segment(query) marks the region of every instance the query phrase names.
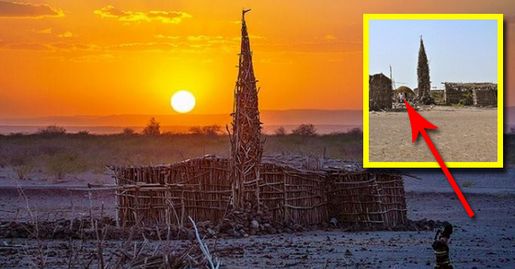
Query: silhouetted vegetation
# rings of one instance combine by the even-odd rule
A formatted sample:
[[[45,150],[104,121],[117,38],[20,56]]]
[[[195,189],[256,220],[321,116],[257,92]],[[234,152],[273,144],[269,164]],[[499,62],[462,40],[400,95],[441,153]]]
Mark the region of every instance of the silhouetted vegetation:
[[[215,136],[223,134],[222,127],[218,125],[210,125],[206,126],[202,126],[204,127],[197,126],[191,127],[188,131],[192,134],[198,135],[202,135]]]
[[[154,136],[132,135],[100,135],[90,134],[82,136],[75,134],[66,134],[58,136],[49,136],[36,134],[28,135],[16,134],[0,136],[0,166],[12,172],[13,177],[21,179],[29,179],[39,175],[50,180],[64,180],[68,176],[84,172],[88,172],[101,174],[105,172],[105,165],[111,164],[120,165],[147,165],[174,162],[207,154],[214,154],[220,156],[229,156],[229,136],[221,135],[214,136],[191,134],[174,134]],[[362,135],[360,129],[352,129],[345,133],[337,133],[307,136],[290,134],[286,135],[265,135],[264,155],[278,154],[304,154],[321,156],[325,153],[325,157],[361,161],[362,157]],[[505,158],[507,164],[515,164],[515,151],[509,150],[515,148],[515,134],[505,134]]]
[[[316,136],[317,134],[316,128],[315,128],[313,124],[301,124],[296,128],[292,130],[292,134],[294,135],[305,136]]]
[[[145,135],[152,136],[156,136],[160,135],[160,123],[156,121],[154,117],[152,117],[147,125],[143,130],[143,134]]]
[[[39,130],[38,130],[37,134],[39,135],[46,136],[58,136],[66,134],[66,129],[62,127],[54,125],[50,125],[52,126],[48,126]]]
[[[283,136],[287,134],[287,133],[284,127],[283,128],[282,126],[278,128],[274,131],[275,135],[279,136]]]
[[[90,135],[89,131],[84,130],[82,131],[77,132],[77,135],[82,136],[86,136]]]
[[[130,128],[125,128],[122,130],[122,134],[128,136],[135,135],[136,133],[134,129]]]

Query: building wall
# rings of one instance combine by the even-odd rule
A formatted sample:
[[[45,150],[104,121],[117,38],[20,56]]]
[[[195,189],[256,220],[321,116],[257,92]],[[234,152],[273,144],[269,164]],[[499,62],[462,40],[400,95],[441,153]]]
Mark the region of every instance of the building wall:
[[[444,90],[431,90],[430,93],[431,96],[437,105],[440,105],[445,104],[444,97]]]
[[[392,108],[392,97],[393,99],[392,83],[390,79],[383,74],[377,74],[369,76],[369,110],[388,110]]]
[[[497,102],[497,85],[493,83],[444,83],[445,87],[444,92],[444,103],[448,105],[457,104],[467,105],[484,106],[496,106]]]
[[[481,106],[496,106],[497,104],[497,90],[488,89],[482,90],[477,89],[473,91],[473,97],[474,105]]]

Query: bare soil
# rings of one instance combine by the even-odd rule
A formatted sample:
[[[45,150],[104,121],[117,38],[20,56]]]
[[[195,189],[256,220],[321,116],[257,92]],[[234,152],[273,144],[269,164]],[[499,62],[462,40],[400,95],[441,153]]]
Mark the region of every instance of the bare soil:
[[[434,231],[392,231],[352,232],[330,228],[314,231],[253,236],[241,238],[223,238],[206,240],[213,254],[221,260],[224,268],[432,268],[434,259],[431,247]],[[422,180],[406,179],[408,215],[412,220],[425,219],[448,221],[456,226],[451,243],[451,258],[456,268],[515,268],[515,213],[511,212],[515,205],[514,180],[507,180],[515,172],[512,168],[507,172],[477,177],[478,176],[457,173],[459,183],[470,182],[471,194],[465,186],[464,191],[471,205],[478,215],[472,220],[468,218],[449,187],[437,173],[426,172],[419,174]],[[90,208],[97,214],[115,217],[113,196],[108,192],[96,192],[72,191],[59,188],[38,189],[34,186],[23,191],[28,200],[20,196],[16,188],[0,188],[0,219],[21,221],[30,217],[26,214],[27,203],[42,218],[69,218],[73,216],[88,216]],[[2,268],[24,268],[33,266],[40,255],[45,258],[47,268],[67,268],[70,263],[75,266],[90,264],[94,269],[98,264],[96,258],[97,240],[41,240],[14,238],[0,239],[0,263]],[[179,253],[191,245],[190,240],[150,241],[138,240],[131,243],[144,247],[143,252],[150,254],[157,249],[166,249],[171,253]],[[106,262],[111,261],[124,242],[123,240],[106,240],[103,244]],[[495,182],[493,189],[486,189],[482,192],[487,177]],[[71,252],[76,253],[76,257],[69,258]]]
[[[459,108],[443,106],[437,106],[430,108],[422,109],[419,113],[439,128],[428,133],[445,161],[450,162],[497,162],[497,108],[485,108],[465,107]],[[418,139],[417,143],[412,144],[411,129],[407,112],[370,112],[369,123],[370,130],[369,143],[369,160],[375,162],[410,162],[435,161],[422,138]]]

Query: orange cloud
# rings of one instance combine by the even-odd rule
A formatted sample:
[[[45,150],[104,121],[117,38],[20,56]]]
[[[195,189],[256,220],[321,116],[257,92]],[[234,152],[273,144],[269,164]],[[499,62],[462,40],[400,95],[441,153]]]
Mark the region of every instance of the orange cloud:
[[[193,17],[191,15],[185,12],[179,11],[150,11],[146,12],[136,11],[126,11],[118,9],[110,5],[107,6],[96,10],[95,9],[94,14],[98,15],[103,18],[113,18],[123,22],[150,22],[155,21],[163,23],[176,24],[181,23],[184,19]]]
[[[68,31],[67,31],[63,33],[58,35],[58,37],[63,38],[69,38],[73,37],[73,33],[72,33]]]
[[[0,17],[30,17],[34,18],[49,17],[58,17],[64,15],[62,11],[51,7],[47,5],[38,5],[26,3],[0,1]]]

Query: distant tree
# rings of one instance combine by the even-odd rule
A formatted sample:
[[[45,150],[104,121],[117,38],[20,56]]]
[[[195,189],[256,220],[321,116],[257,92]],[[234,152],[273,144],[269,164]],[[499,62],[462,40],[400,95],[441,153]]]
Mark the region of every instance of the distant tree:
[[[292,130],[292,134],[296,135],[305,136],[316,136],[317,134],[316,130],[313,124],[301,124],[296,128]]]
[[[206,126],[202,127],[202,133],[209,136],[216,136],[222,133],[222,129],[221,126],[217,125],[208,125],[210,126]]]
[[[160,123],[156,121],[154,117],[152,117],[147,125],[143,130],[143,134],[145,135],[152,136],[156,136],[160,135]]]
[[[361,137],[359,136],[362,136],[362,130],[359,128],[353,128],[346,133],[353,136]]]
[[[190,128],[189,127],[189,132],[192,134],[202,134],[202,128],[199,126],[194,126]]]
[[[122,134],[128,136],[134,135],[135,133],[134,129],[130,128],[126,127],[128,128],[124,128],[122,131]]]
[[[202,135],[215,136],[222,134],[222,127],[218,125],[210,125],[208,126],[204,126],[202,127],[198,126],[194,126],[189,129],[189,132],[192,134]]]
[[[287,133],[284,127],[280,126],[282,127],[277,128],[274,133],[275,133],[276,136],[285,136]]]
[[[82,136],[86,136],[90,135],[89,131],[85,130],[84,130],[77,132],[77,135]]]
[[[52,125],[38,130],[37,134],[39,135],[48,136],[56,136],[63,135],[66,133],[66,129],[62,127],[54,125]]]

